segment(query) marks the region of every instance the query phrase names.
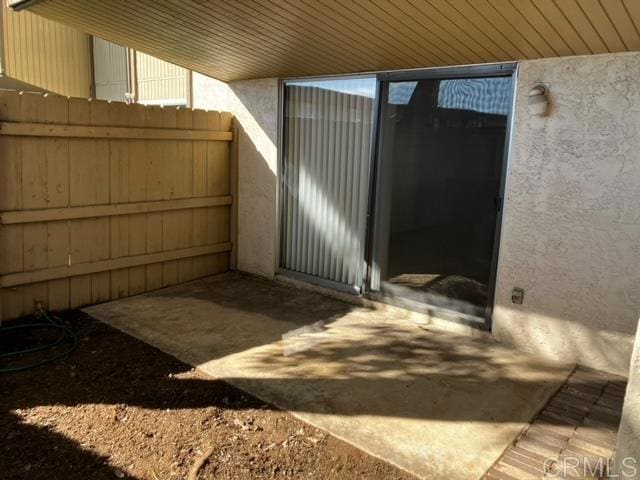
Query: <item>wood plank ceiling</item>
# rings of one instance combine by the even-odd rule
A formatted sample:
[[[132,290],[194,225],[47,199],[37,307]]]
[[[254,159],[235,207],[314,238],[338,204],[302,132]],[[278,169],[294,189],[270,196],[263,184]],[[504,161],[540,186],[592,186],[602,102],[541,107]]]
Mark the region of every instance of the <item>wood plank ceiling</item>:
[[[480,63],[537,58],[640,50],[640,0],[257,0],[45,0],[31,3],[29,9],[33,12],[114,42],[126,45],[165,60],[225,81],[266,77],[286,77]]]

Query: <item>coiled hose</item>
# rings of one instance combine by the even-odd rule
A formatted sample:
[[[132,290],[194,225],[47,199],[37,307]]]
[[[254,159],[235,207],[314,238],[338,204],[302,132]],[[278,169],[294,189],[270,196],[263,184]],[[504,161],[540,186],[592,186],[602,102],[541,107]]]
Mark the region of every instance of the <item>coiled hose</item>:
[[[78,345],[78,339],[76,335],[67,324],[57,317],[51,315],[44,310],[39,310],[35,315],[37,319],[42,321],[27,324],[4,327],[0,327],[0,338],[10,335],[26,331],[27,332],[37,329],[51,329],[60,332],[55,340],[49,343],[19,350],[4,353],[0,353],[0,360],[9,359],[13,359],[17,357],[26,356],[39,352],[52,351],[65,342],[70,344],[59,353],[31,363],[14,367],[0,368],[0,374],[13,373],[19,372],[35,368],[65,357],[74,351]]]

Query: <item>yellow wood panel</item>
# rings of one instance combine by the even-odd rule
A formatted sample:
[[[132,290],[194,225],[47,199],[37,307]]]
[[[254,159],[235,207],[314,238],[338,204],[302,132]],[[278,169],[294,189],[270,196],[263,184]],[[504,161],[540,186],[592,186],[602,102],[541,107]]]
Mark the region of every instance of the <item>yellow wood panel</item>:
[[[636,0],[623,0],[623,5],[624,9],[622,13],[623,16],[629,16],[632,23],[636,32],[636,33],[640,32],[640,3]],[[616,26],[618,25],[616,22]]]
[[[372,30],[375,26],[356,15],[341,10],[341,6],[336,3],[332,4],[338,11],[317,2],[297,2],[284,6],[299,16],[308,17],[311,21],[321,24],[333,32],[339,32],[346,37],[346,42],[355,44],[364,49],[369,53],[372,45],[386,62],[393,55],[395,65],[414,65],[418,60],[418,55],[405,47],[395,55],[392,54],[400,43],[396,43],[393,47],[387,43],[389,38],[380,38],[376,32]],[[422,56],[422,61],[429,65],[438,64],[430,51],[427,55]]]
[[[119,139],[109,141],[110,165],[110,204],[115,205],[129,202],[129,140]],[[129,218],[125,216],[112,216],[110,222],[110,258],[128,257],[129,253]],[[129,296],[129,272],[127,268],[112,271],[110,280],[111,298],[115,299]],[[128,126],[128,109],[125,103],[114,102],[109,105],[109,124],[124,127]]]
[[[247,2],[239,1],[234,3],[226,14],[235,14],[234,20],[243,24],[247,29],[255,28],[256,23],[268,26],[275,33],[268,39],[272,48],[288,47],[295,54],[296,46],[304,44],[306,51],[313,52],[314,58],[320,58],[341,68],[354,67],[350,56],[357,51],[357,47],[346,43],[342,43],[342,51],[329,52],[325,49],[320,49],[309,40],[305,32],[309,30],[316,32],[322,32],[322,27],[312,22],[306,21],[299,17],[297,22],[291,21],[287,29],[278,28],[282,21],[283,15],[287,15],[290,20],[296,19],[290,12],[285,11],[275,12],[272,8],[269,0]],[[327,39],[330,45],[336,46],[340,44],[340,38]],[[358,65],[366,65],[358,60]]]
[[[579,5],[581,9],[585,14],[591,25],[597,26],[595,29],[598,35],[605,45],[608,51],[623,51],[627,49],[618,32],[612,23],[610,18],[604,9],[600,0],[579,0]]]
[[[111,126],[79,125],[69,125],[49,124],[34,122],[0,122],[0,134],[8,136],[44,137],[108,139],[127,139],[131,138],[167,140],[218,140],[231,141],[231,132],[194,130],[185,130],[162,128],[148,128],[150,129]]]
[[[624,51],[637,49],[640,14],[636,0],[401,0],[391,2],[383,0],[355,0],[348,2],[337,0],[240,0],[236,2],[221,0],[196,1],[162,0],[106,0],[87,4],[81,0],[52,0],[33,4],[33,11],[115,42],[121,43],[169,62],[227,81],[254,78],[330,74],[545,57],[560,55]]]
[[[559,54],[542,35],[532,25],[531,20],[517,9],[518,2],[512,2],[509,0],[491,0],[490,5],[485,6],[483,12],[488,16],[495,19],[493,23],[510,37],[517,39],[522,51],[528,51],[530,56],[536,56],[549,57],[556,56]],[[525,1],[523,5],[529,5]]]
[[[46,153],[47,173],[46,184],[48,208],[64,207],[69,208],[69,152],[68,139],[46,138]],[[59,221],[47,222],[48,250],[48,264],[49,268],[68,265],[70,250],[69,221]],[[68,309],[70,296],[70,280],[65,278],[48,281],[48,291],[49,297],[48,308],[54,311]],[[46,122],[60,124],[68,124],[68,109],[67,98],[56,95],[45,96]]]
[[[143,103],[147,102],[172,101],[176,104],[187,104],[187,83],[188,73],[186,69],[143,53],[136,53],[136,66],[137,70],[136,77],[138,85],[138,101]]]
[[[92,173],[94,194],[91,200],[95,205],[106,204],[110,203],[110,179],[111,175],[110,160],[110,141],[103,139],[92,139],[92,153],[94,169]],[[111,217],[87,220],[92,223],[91,234],[91,263],[109,259],[110,251]],[[109,300],[111,288],[110,272],[99,272],[91,275],[91,303],[97,303]],[[94,100],[90,103],[90,125],[95,126],[104,126],[110,124],[109,103],[103,100]]]
[[[436,49],[431,42],[422,42],[421,49],[411,42],[404,38],[403,29],[397,29],[376,17],[370,8],[358,6],[352,2],[342,2],[335,0],[320,0],[316,2],[299,2],[311,16],[318,15],[330,21],[338,28],[349,30],[362,39],[366,39],[378,48],[390,54],[395,53],[403,63],[409,66],[418,66],[426,60],[429,65],[445,63],[451,59],[449,55]]]
[[[489,40],[493,45],[500,45],[501,49],[507,52],[508,58],[527,58],[527,54],[514,43],[515,39],[510,38],[502,31],[491,23],[491,17],[488,18],[477,9],[482,7],[484,2],[474,2],[470,3],[465,0],[451,0],[450,4],[454,12],[458,12],[458,15],[472,24],[482,32]],[[488,7],[488,5],[483,6]]]
[[[37,303],[54,310],[73,308],[139,293],[229,269],[231,206],[229,141],[192,139],[188,137],[135,138],[22,136],[4,135],[0,133],[0,181],[3,188],[0,198],[0,275],[2,318],[6,319],[33,312]],[[78,126],[95,128],[164,128],[185,133],[218,131],[231,132],[233,119],[229,113],[144,106],[67,97],[12,92],[0,94],[0,120],[20,125]]]
[[[275,32],[288,31],[293,37],[293,45],[298,45],[304,41],[308,51],[312,51],[317,58],[328,58],[338,71],[342,71],[346,68],[364,70],[368,68],[367,61],[360,58],[366,53],[358,43],[347,41],[340,35],[326,39],[326,45],[330,48],[318,49],[309,33],[320,36],[325,36],[326,27],[286,9],[274,10],[270,0],[240,1],[235,3],[236,10],[246,19],[252,19],[256,15],[262,24],[267,25]],[[278,28],[284,20],[288,24],[288,29]],[[378,55],[374,60],[380,64],[384,61],[382,56]],[[280,39],[276,34],[270,38],[276,42]],[[282,44],[287,45],[288,41]]]
[[[407,15],[401,16],[398,15],[398,5],[382,2],[378,3],[367,0],[354,0],[353,7],[358,11],[370,11],[370,15],[365,15],[364,18],[379,24],[386,29],[390,27],[403,34],[406,44],[411,45],[414,50],[418,52],[426,48],[436,57],[442,59],[447,63],[460,64],[468,63],[470,58],[462,54],[449,44],[441,40],[432,29],[432,35],[428,36],[424,35],[424,24],[413,21],[412,17]]]
[[[555,55],[566,56],[576,54],[571,48],[566,40],[562,38],[558,31],[535,4],[531,2],[510,2],[510,4],[531,26],[537,34],[545,40],[553,50]],[[494,2],[494,6],[503,4],[506,0],[501,0],[498,2]]]
[[[230,205],[232,201],[232,195],[221,195],[219,196],[192,198],[183,198],[172,200],[164,200],[148,202],[114,203],[105,205],[80,206],[60,208],[50,208],[30,210],[17,210],[0,212],[0,223],[5,225],[64,220],[110,216],[114,217],[153,212],[162,212],[225,205]],[[113,173],[112,182],[128,181],[120,177]],[[121,176],[126,176],[126,170]],[[112,191],[112,198],[116,192]]]
[[[576,31],[560,9],[554,0],[532,0],[532,8],[536,9],[552,27],[566,44],[571,48],[573,54],[580,55],[591,53],[588,46],[584,41],[580,34]],[[522,9],[522,4],[519,4],[517,8]],[[555,44],[559,44],[556,40]]]
[[[128,178],[128,196],[130,202],[146,200],[146,145],[144,140],[128,140],[129,167]],[[128,241],[129,255],[138,255],[146,253],[146,214],[137,214],[129,216],[128,230],[129,236]],[[129,294],[134,295],[146,291],[146,266],[136,266],[128,268],[129,286]],[[128,122],[130,127],[145,127],[146,118],[145,108],[138,104],[132,104],[128,107]]]
[[[21,146],[20,138],[0,136],[0,156],[2,159],[3,175],[0,175],[0,210],[13,210],[22,209],[21,174],[20,150]],[[19,121],[21,95],[16,95],[11,92],[0,92],[0,119],[7,121]]]
[[[47,206],[47,173],[46,138],[21,138],[22,188],[23,208],[27,209],[42,208]],[[48,259],[47,225],[44,221],[23,226],[23,269],[28,271],[48,268]],[[21,120],[28,122],[41,118],[45,118],[46,112],[45,97],[39,94],[23,94],[21,100]],[[48,286],[45,281],[24,286],[23,297],[24,313],[30,313],[35,310],[36,302],[46,306],[48,299]]]
[[[228,174],[224,177],[225,169],[228,173],[228,155],[226,159],[221,158],[220,152],[218,146],[218,142],[207,142],[206,147],[206,189],[207,195],[214,195],[218,192],[225,194],[229,193],[225,185],[229,178]],[[205,244],[216,243],[222,235],[219,230],[222,226],[222,220],[217,208],[207,208],[205,211]],[[221,127],[221,119],[220,112],[207,112],[206,119],[208,128],[219,130]],[[217,257],[212,254],[203,258],[204,266],[206,274],[214,272],[217,267]]]
[[[177,183],[179,174],[178,151],[178,143],[174,140],[162,142],[161,172],[162,176],[162,199],[169,200],[176,198],[178,194],[177,189]],[[162,212],[162,251],[178,249],[178,213],[174,211]],[[169,261],[162,264],[162,286],[175,285],[178,281],[178,261]],[[177,109],[173,108],[164,108],[162,111],[162,124],[163,128],[169,128],[173,129],[177,128]]]
[[[91,93],[91,59],[90,36],[79,31],[46,19],[26,11],[16,12],[6,6],[6,2],[2,2],[3,52],[5,75],[42,89],[64,95],[89,97]]]
[[[109,272],[113,270],[120,270],[133,265],[160,264],[167,261],[190,257],[206,255],[216,255],[221,252],[228,252],[231,248],[230,242],[221,243],[191,248],[127,257],[116,259],[111,259],[68,266],[9,274],[0,276],[0,287],[10,287],[16,285],[43,283],[50,280],[83,275],[92,275],[102,272]]]
[[[260,27],[260,19],[250,19],[245,12],[240,12],[226,3],[216,5],[215,11],[210,11],[206,5],[198,5],[193,3],[185,4],[180,17],[172,17],[171,11],[154,8],[150,13],[155,21],[167,24],[169,28],[168,33],[174,37],[179,38],[181,29],[188,25],[196,25],[198,29],[204,33],[217,35],[220,46],[232,46],[234,41],[248,40],[253,48],[265,48],[264,42],[274,51],[283,54],[288,53],[293,58],[305,65],[312,65],[312,60],[295,50],[296,43],[285,45],[267,38],[256,40],[249,39],[247,34]],[[155,5],[153,0],[142,0],[137,6],[137,14],[147,14],[148,5]],[[224,53],[225,59],[229,62],[235,64],[237,68],[242,68],[242,59],[230,57],[228,53]],[[268,59],[256,59],[262,64],[266,64]],[[230,28],[228,19],[232,19],[234,26]]]
[[[176,191],[178,198],[185,198],[192,197],[193,193],[193,142],[180,141],[177,146],[178,150],[177,155],[178,174],[177,179]],[[178,248],[187,248],[193,246],[193,210],[179,211],[177,215],[178,241]],[[193,258],[183,259],[178,261],[178,281],[183,282],[188,281],[193,279]],[[193,125],[193,112],[189,109],[183,108],[177,110],[177,127],[181,129],[191,129]]]
[[[231,118],[231,125],[234,139],[230,146],[230,197],[237,200],[239,186],[238,181],[239,155],[238,124]],[[237,269],[237,264],[238,246],[237,242],[238,236],[238,206],[237,202],[232,202],[230,206],[229,240],[232,245],[232,250],[229,255],[229,268],[233,270]]]
[[[635,13],[635,18],[640,18],[640,2],[631,2],[626,7],[622,0],[609,0],[601,4],[618,34],[620,35],[626,49],[632,50],[640,50],[640,34],[638,28],[633,22],[631,12]]]
[[[0,136],[0,159],[2,157],[0,177],[0,209],[22,209],[21,162],[21,143],[19,138],[9,138]],[[23,225],[0,225],[0,274],[23,271]],[[3,318],[12,318],[22,315],[24,311],[23,287],[18,286],[0,290],[0,300]],[[0,92],[0,118],[4,120],[19,121],[21,117],[21,104],[22,96],[7,92]]]
[[[145,152],[146,186],[146,200],[162,200],[163,185],[164,145],[159,141],[149,140],[145,142],[146,146]],[[162,251],[163,234],[162,213],[157,212],[146,214],[146,253],[150,254]],[[146,290],[152,290],[162,287],[163,268],[161,264],[146,265]],[[162,107],[146,107],[145,123],[148,128],[162,128]]]
[[[607,47],[603,41],[601,36],[594,26],[589,20],[584,11],[577,2],[577,0],[564,0],[561,2],[556,2],[557,6],[568,20],[575,31],[577,32],[587,45],[591,53],[595,54],[608,52]]]
[[[94,178],[95,165],[92,153],[92,139],[69,139],[69,172],[70,206],[81,206],[89,204],[95,204],[94,195]],[[91,262],[92,229],[95,225],[95,221],[88,219],[70,220],[70,261],[72,265]],[[70,307],[75,308],[91,303],[92,284],[90,275],[83,275],[70,278]],[[69,119],[69,124],[89,125],[91,119],[90,104],[85,99],[71,98],[68,103]]]
[[[203,141],[193,142],[193,197],[202,197],[206,196],[207,188],[207,143]],[[192,241],[194,246],[206,245],[206,231],[207,211],[206,207],[193,210],[193,228]],[[193,128],[206,128],[207,124],[207,113],[201,110],[194,110],[192,116]],[[205,258],[201,257],[193,259],[193,275],[195,279],[204,276],[206,272]]]
[[[398,24],[404,26],[411,31],[411,35],[419,45],[423,39],[428,39],[424,33],[424,27],[427,26],[433,35],[432,41],[441,51],[450,53],[455,59],[456,63],[467,63],[472,62],[480,56],[485,60],[489,59],[492,56],[485,53],[481,54],[458,40],[457,35],[453,34],[428,15],[424,15],[419,8],[421,2],[415,5],[406,0],[399,0],[393,4],[384,0],[374,0],[375,5],[386,15],[397,19]],[[397,14],[399,5],[405,10],[411,14],[398,18]],[[460,32],[455,32],[459,35]]]

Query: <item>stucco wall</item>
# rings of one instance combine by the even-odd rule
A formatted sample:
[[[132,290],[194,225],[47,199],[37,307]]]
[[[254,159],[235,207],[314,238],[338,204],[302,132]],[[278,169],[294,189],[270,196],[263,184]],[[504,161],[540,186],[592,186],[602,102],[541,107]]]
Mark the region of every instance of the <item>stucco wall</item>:
[[[520,63],[515,118],[508,178],[494,317],[494,332],[499,340],[553,357],[623,374],[628,371],[633,336],[640,311],[640,80],[640,53],[527,61]],[[546,117],[530,116],[526,102],[528,90],[538,81],[549,83],[551,108]],[[525,289],[524,305],[513,305],[510,291],[516,286]]]
[[[228,111],[230,107],[229,102],[230,89],[227,83],[220,81],[199,73],[193,71],[192,76],[192,96],[193,108],[222,111]]]
[[[616,454],[616,473],[622,478],[633,480],[640,480],[640,323],[637,332],[628,376],[629,380],[626,391],[621,421],[618,431]]]
[[[277,140],[278,112],[278,79],[264,79],[234,82],[227,84],[195,73],[193,88],[193,107],[229,111],[233,113],[238,131],[238,269],[267,277],[273,276],[275,271],[276,245]]]
[[[508,176],[494,316],[495,337],[529,351],[622,374],[627,373],[635,325],[640,312],[640,81],[640,54],[635,53],[527,61],[520,63],[515,118]],[[240,127],[239,150],[239,234],[238,269],[270,277],[274,272],[276,249],[276,165],[278,84],[276,79],[237,82],[226,87],[218,85],[211,89],[218,100],[200,107],[232,110]],[[530,116],[526,102],[528,90],[539,80],[550,85],[551,109],[546,117]],[[512,287],[525,288],[524,305],[511,304]],[[194,99],[199,96],[194,86]]]
[[[229,84],[231,92],[230,103],[238,125],[239,192],[238,215],[238,269],[269,277],[274,275],[276,252],[277,135],[278,119],[278,79],[265,79],[261,80],[234,82]]]

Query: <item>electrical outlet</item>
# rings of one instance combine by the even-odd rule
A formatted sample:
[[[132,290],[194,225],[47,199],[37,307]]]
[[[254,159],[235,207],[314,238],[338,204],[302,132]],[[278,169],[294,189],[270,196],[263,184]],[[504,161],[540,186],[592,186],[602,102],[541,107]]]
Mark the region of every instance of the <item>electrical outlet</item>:
[[[523,289],[518,287],[514,287],[512,291],[512,295],[511,300],[512,298],[512,303],[521,305],[522,304],[523,304],[524,291]]]

